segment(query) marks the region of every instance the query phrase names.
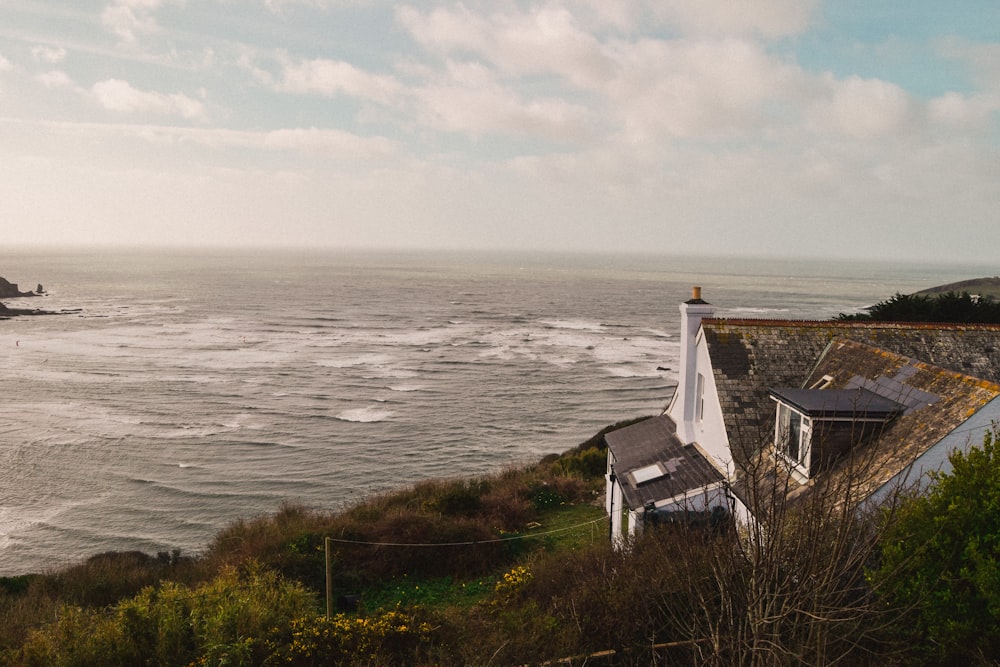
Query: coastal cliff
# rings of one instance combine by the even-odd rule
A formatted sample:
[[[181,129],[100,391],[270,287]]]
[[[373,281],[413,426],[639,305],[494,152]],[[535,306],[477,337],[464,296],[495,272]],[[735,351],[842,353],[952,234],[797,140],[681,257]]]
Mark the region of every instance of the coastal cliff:
[[[0,276],[0,298],[5,298],[26,297],[37,296],[43,291],[41,285],[38,286],[38,291],[36,292],[29,291],[25,292],[20,291],[18,285],[10,282],[4,278]]]
[[[45,291],[41,284],[38,285],[35,291],[21,291],[17,284],[11,282],[0,276],[0,299],[5,299],[25,297],[34,297],[44,295]],[[26,309],[10,308],[0,301],[0,320],[5,320],[15,316],[28,315],[43,315],[56,314],[55,312],[38,309]]]

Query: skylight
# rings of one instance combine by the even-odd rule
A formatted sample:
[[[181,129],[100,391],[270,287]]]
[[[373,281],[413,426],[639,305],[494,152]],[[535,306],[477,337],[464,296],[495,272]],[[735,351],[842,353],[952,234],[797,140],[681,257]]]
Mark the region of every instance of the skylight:
[[[667,473],[660,464],[656,463],[636,470],[631,473],[637,485],[657,479],[665,475]]]

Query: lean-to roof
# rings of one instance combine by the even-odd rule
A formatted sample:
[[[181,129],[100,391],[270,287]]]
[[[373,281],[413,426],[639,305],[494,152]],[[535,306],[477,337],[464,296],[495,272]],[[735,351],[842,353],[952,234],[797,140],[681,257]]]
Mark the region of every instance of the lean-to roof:
[[[693,445],[683,445],[676,436],[676,424],[668,415],[661,415],[606,434],[605,439],[615,459],[615,472],[621,486],[625,501],[632,510],[640,509],[648,503],[666,499],[722,481],[723,477]],[[644,482],[644,476],[635,474],[658,465],[660,473]]]

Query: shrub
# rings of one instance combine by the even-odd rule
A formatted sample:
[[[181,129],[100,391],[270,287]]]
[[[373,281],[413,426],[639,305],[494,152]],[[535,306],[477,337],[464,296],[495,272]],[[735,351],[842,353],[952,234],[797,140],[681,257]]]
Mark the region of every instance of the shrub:
[[[912,497],[900,510],[897,522],[892,523],[882,543],[881,564],[868,575],[890,608],[910,610],[905,622],[895,625],[897,637],[918,658],[933,664],[963,664],[993,659],[1000,654],[1000,498],[1000,436],[993,432],[986,434],[981,447],[972,447],[966,454],[956,451],[949,457],[953,467],[952,473],[934,475],[934,486],[924,495]]]
[[[22,648],[12,659],[13,664],[65,667],[101,665],[126,667],[139,664],[163,665],[214,664],[245,665],[261,663],[268,653],[266,638],[273,628],[287,625],[294,619],[316,609],[316,599],[299,585],[282,579],[275,573],[251,563],[242,568],[230,568],[211,581],[194,589],[174,582],[144,589],[140,594],[107,610],[89,610],[68,605],[63,607],[56,622],[31,633]]]
[[[418,607],[404,611],[399,609],[387,611],[368,617],[354,617],[338,614],[329,618],[316,615],[305,616],[292,620],[285,628],[276,628],[267,642],[270,654],[266,663],[275,665],[320,666],[338,664],[412,664],[422,647],[429,647],[435,630],[429,615]]]

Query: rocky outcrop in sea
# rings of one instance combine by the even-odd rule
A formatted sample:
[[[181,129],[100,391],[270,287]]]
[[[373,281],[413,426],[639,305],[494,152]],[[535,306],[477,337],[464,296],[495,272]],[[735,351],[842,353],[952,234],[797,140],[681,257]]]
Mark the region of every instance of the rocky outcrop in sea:
[[[34,296],[38,296],[44,292],[43,285],[39,284],[36,291],[28,291],[24,292],[20,291],[18,285],[10,282],[4,278],[0,276],[0,298],[30,297]]]

